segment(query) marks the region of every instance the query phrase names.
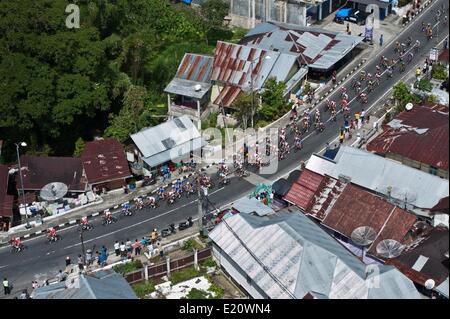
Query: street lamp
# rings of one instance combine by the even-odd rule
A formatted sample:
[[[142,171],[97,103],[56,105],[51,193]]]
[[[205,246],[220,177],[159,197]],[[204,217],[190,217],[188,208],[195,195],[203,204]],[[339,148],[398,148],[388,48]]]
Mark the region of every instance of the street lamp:
[[[253,79],[253,72],[254,68],[253,67],[253,63],[258,60],[260,59],[258,58],[254,58],[256,59],[251,60],[251,65],[250,63],[251,68],[250,77],[251,77],[250,82],[250,87],[252,94],[252,113],[251,124],[252,128],[254,125],[253,121],[254,113],[255,108],[254,107],[255,101],[254,103],[254,98]],[[265,60],[270,60],[271,58],[272,57],[268,55],[263,58]]]
[[[22,142],[18,143],[15,143],[16,147],[18,164],[19,166],[19,173],[21,185],[21,189],[20,189],[25,207],[26,229],[31,227],[29,223],[28,215],[26,207],[25,197],[24,193],[23,180],[21,169],[20,156],[19,152],[19,148],[20,146],[24,147],[28,146],[26,142]],[[20,191],[19,193],[19,211],[20,209]]]

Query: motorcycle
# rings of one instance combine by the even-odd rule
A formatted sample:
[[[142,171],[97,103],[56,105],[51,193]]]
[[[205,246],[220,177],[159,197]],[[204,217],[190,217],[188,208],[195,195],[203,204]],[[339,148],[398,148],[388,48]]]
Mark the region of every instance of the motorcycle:
[[[168,228],[164,229],[161,230],[161,235],[162,237],[166,237],[172,234],[175,234],[176,233],[175,226],[173,223],[169,225]]]
[[[180,231],[183,230],[187,229],[193,226],[193,224],[192,217],[189,217],[186,221],[179,223],[179,227],[178,228]]]

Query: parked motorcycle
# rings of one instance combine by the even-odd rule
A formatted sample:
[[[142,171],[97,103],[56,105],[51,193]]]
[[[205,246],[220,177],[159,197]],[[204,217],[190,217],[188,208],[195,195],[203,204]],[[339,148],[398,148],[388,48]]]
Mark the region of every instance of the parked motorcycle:
[[[180,231],[183,230],[187,229],[193,226],[193,224],[192,217],[189,217],[186,221],[179,223],[179,227],[178,228]]]
[[[169,225],[168,228],[161,230],[161,235],[162,237],[166,237],[168,236],[176,233],[175,226],[173,223]]]

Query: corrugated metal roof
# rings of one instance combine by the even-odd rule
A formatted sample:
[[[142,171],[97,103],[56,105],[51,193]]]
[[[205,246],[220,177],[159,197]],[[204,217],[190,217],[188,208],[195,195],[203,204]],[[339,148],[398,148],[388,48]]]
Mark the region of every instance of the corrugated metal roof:
[[[433,108],[422,106],[415,106],[412,110],[401,112],[395,119],[384,126],[384,131],[367,145],[367,150],[381,154],[386,154],[390,153],[395,154],[448,171],[449,167],[449,114],[437,111]]]
[[[81,275],[75,279],[74,284],[68,281],[41,287],[35,289],[32,294],[33,299],[137,299],[137,297],[133,290],[122,275],[113,272],[109,272],[100,277],[93,275]]]
[[[449,277],[447,277],[445,281],[440,284],[440,285],[436,287],[436,290],[441,294],[447,298],[449,298]]]
[[[269,50],[274,50],[293,55],[295,55],[302,64],[308,64],[310,68],[323,69],[327,69],[331,67],[341,59],[362,41],[363,37],[348,35],[344,33],[333,32],[328,30],[308,27],[301,27],[297,25],[269,22],[265,22],[258,25],[248,33],[239,43],[258,48]]]
[[[263,216],[274,213],[274,210],[267,205],[264,204],[260,201],[255,198],[253,198],[243,197],[232,204],[232,207],[241,213],[255,213],[260,216]]]
[[[323,184],[324,178],[322,175],[316,173],[309,170],[303,170],[298,180],[292,184],[291,188],[287,194],[284,199],[294,204],[306,212],[309,209],[315,194],[318,192]]]
[[[212,85],[208,83],[191,81],[189,80],[174,78],[169,83],[164,90],[164,92],[174,94],[186,96],[191,97],[197,99],[202,99],[204,96],[210,89]],[[196,85],[200,85],[200,90],[196,90]]]
[[[159,154],[164,158],[170,155],[180,155],[189,154],[189,142],[200,138],[201,136],[197,129],[187,115],[184,116],[173,119],[131,135],[133,141],[143,155],[144,160],[154,161],[150,158]],[[177,146],[183,146],[183,148],[176,148],[173,154],[169,152]],[[181,149],[183,154],[178,151]]]
[[[310,292],[316,292],[324,297],[333,298],[371,298],[370,290],[377,289],[377,297],[420,298],[412,282],[397,270],[391,270],[393,277],[392,282],[388,284],[383,284],[376,288],[371,288],[366,278],[368,267],[308,218],[296,212],[268,220],[263,218],[244,214],[237,214],[227,219],[215,227],[209,235],[212,241],[217,245],[271,298],[302,298]],[[380,274],[386,266],[380,265]]]
[[[87,142],[81,155],[81,157],[88,182],[91,184],[126,178],[132,176],[127,162],[122,144],[117,139],[109,139],[99,140]]]
[[[334,178],[339,178],[340,174],[351,178],[352,183],[388,196],[389,192],[391,197],[400,203],[404,203],[406,198],[407,204],[420,208],[430,208],[436,205],[440,199],[449,195],[449,185],[448,181],[422,171],[401,164],[395,161],[387,159],[363,150],[347,146],[341,146],[334,161],[325,158],[316,154],[312,155],[307,164],[306,168],[322,175],[328,175]]]
[[[181,79],[197,82],[209,83],[211,79],[212,68],[213,64],[213,57],[209,56],[189,53],[186,53],[181,61],[176,74],[175,77]]]
[[[227,85],[222,88],[222,89],[217,97],[214,102],[214,104],[221,106],[228,107],[232,106],[231,105],[234,101],[239,95],[242,91],[242,89],[236,86]]]
[[[244,90],[249,91],[252,85],[254,90],[260,90],[267,79],[270,75],[275,64],[280,54],[279,52],[264,50],[257,48],[253,48],[236,44],[218,41],[216,45],[213,69],[211,79],[221,83],[239,87]],[[290,69],[293,65],[285,65],[282,67]],[[253,64],[253,73],[252,70],[251,61],[255,61]]]
[[[353,230],[361,226],[368,226],[372,228],[377,235],[373,245],[372,244],[368,252],[375,253],[377,252],[373,249],[380,240],[387,239],[393,239],[402,242],[406,234],[412,227],[416,221],[416,217],[397,207],[383,199],[359,188],[351,184],[347,184],[334,203],[323,221],[324,225],[350,238]]]

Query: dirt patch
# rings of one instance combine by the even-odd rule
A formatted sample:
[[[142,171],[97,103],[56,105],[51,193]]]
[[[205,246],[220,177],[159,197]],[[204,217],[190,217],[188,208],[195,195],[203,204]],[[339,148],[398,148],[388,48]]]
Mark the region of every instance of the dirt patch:
[[[224,274],[220,272],[217,274],[212,276],[211,278],[214,283],[224,289],[224,294],[223,299],[241,299],[246,297],[246,295],[241,291],[227,278],[223,275]]]

